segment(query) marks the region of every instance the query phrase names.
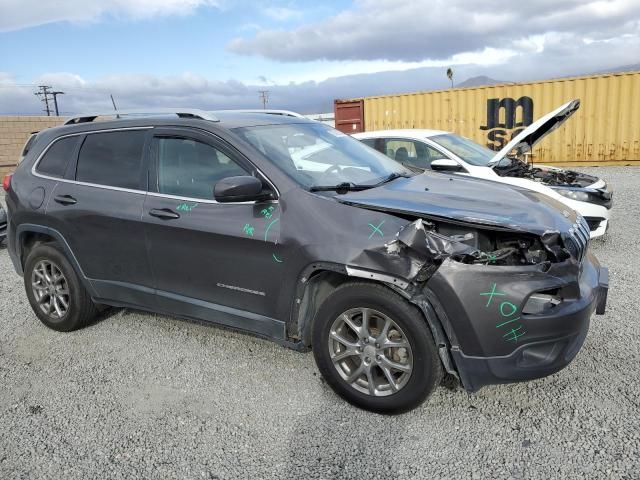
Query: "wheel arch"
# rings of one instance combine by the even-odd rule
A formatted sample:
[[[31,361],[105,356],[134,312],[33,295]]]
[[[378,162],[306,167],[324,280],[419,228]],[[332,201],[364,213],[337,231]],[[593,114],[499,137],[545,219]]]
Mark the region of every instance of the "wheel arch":
[[[442,317],[443,312],[434,293],[425,285],[414,286],[383,273],[366,272],[343,265],[330,263],[317,262],[310,265],[299,275],[295,298],[290,321],[289,330],[296,333],[294,338],[299,341],[308,349],[311,344],[311,332],[316,313],[326,298],[339,286],[348,282],[367,282],[382,286],[397,294],[417,308],[422,318],[429,328],[432,334],[444,365],[447,372],[458,374],[448,352],[451,344],[456,342],[447,317]]]
[[[19,265],[16,265],[21,269],[20,274],[24,274],[24,268],[27,256],[31,250],[40,243],[53,243],[57,244],[71,265],[86,289],[90,292],[93,297],[96,294],[91,283],[84,273],[77,259],[68,243],[62,234],[57,230],[47,226],[35,224],[22,224],[17,227],[16,232],[16,241],[15,248]]]

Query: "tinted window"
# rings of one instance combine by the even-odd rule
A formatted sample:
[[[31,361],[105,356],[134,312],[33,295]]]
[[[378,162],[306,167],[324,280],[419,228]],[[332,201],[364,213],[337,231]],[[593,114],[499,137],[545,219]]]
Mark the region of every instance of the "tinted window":
[[[249,173],[224,153],[210,145],[189,138],[179,137],[160,137],[154,139],[158,158],[158,192],[177,196],[207,199],[212,199],[214,187],[219,180],[232,176],[248,175]]]
[[[68,163],[72,156],[76,147],[79,137],[75,136],[58,140],[47,150],[38,164],[37,171],[43,174],[55,177],[63,177]],[[25,149],[29,150],[26,146]]]
[[[113,132],[98,133],[87,135],[80,151],[76,173],[76,180],[84,182],[133,189],[140,189],[140,183],[145,131],[119,131]]]

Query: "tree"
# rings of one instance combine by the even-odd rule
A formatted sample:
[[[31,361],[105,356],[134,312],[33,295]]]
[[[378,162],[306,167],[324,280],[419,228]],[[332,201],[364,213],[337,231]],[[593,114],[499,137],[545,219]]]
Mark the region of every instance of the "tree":
[[[453,70],[450,68],[448,68],[446,72],[447,76],[451,82],[451,88],[455,87],[454,86],[453,77]]]

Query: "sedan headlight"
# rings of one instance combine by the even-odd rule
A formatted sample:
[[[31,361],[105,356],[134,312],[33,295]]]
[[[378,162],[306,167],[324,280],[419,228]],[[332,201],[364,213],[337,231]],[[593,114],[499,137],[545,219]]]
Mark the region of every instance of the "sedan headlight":
[[[591,201],[589,193],[583,191],[570,189],[553,189],[558,193],[563,196],[577,201],[587,202]]]

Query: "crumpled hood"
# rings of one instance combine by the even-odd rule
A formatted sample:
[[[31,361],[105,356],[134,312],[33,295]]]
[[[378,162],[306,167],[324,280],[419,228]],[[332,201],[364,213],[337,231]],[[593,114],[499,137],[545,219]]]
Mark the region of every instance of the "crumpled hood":
[[[519,231],[542,235],[548,232],[567,232],[576,221],[576,214],[561,203],[540,193],[491,181],[429,172],[408,178],[400,178],[376,188],[335,196],[339,202],[392,213],[413,214],[427,218],[476,224],[477,226]]]

